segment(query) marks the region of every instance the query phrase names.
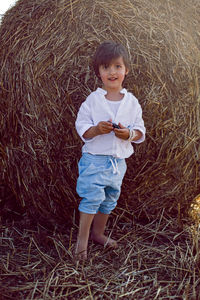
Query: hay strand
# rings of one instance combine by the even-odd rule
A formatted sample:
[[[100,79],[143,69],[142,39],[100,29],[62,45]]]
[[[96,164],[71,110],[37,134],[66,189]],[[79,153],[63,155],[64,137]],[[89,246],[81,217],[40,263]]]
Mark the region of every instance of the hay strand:
[[[103,40],[112,39],[122,42],[128,49],[131,59],[131,74],[126,81],[126,87],[138,97],[142,106],[147,130],[147,138],[145,143],[136,148],[136,154],[128,160],[128,168],[119,206],[142,218],[153,219],[163,211],[169,215],[179,215],[182,219],[195,196],[199,193],[200,180],[199,175],[199,130],[200,126],[199,115],[199,87],[200,37],[198,33],[200,11],[199,2],[195,0],[185,1],[140,1],[128,0],[121,2],[117,1],[74,1],[19,0],[3,17],[0,29],[0,81],[1,89],[0,93],[1,109],[0,120],[1,150],[1,160],[0,183],[4,194],[9,190],[13,196],[3,206],[2,212],[16,211],[16,205],[28,212],[37,220],[48,220],[52,223],[69,220],[77,206],[78,200],[75,189],[77,173],[77,162],[80,156],[81,143],[74,129],[74,123],[79,106],[88,94],[100,84],[95,79],[90,66],[90,59],[96,46]]]

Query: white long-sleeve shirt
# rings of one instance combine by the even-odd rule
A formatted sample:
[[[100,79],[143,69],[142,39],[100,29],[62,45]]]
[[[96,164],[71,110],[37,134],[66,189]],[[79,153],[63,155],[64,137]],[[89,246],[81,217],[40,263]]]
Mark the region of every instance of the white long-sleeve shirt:
[[[137,129],[142,133],[142,137],[133,143],[142,143],[145,139],[145,131],[144,122],[142,118],[142,110],[140,105],[136,97],[125,89],[120,90],[124,95],[123,99],[121,100],[116,116],[111,109],[105,96],[107,92],[101,88],[97,88],[97,90],[91,93],[81,105],[77,117],[75,124],[77,131],[84,143],[82,148],[82,152],[87,152],[92,154],[107,155],[111,155],[118,158],[127,158],[133,154],[134,150],[132,142],[125,140],[116,137],[113,131],[107,134],[98,135],[91,139],[84,139],[83,135],[90,127],[95,126],[101,121],[107,121],[110,119],[117,124],[120,122],[123,126],[127,127],[130,129]]]

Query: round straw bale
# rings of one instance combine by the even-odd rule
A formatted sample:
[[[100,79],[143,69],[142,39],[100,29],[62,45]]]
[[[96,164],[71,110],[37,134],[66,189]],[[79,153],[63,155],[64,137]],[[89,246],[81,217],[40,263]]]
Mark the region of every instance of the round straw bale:
[[[12,190],[17,202],[38,220],[40,219],[65,222],[70,219],[79,201],[76,193],[77,163],[81,153],[81,142],[75,131],[74,124],[78,108],[88,95],[92,91],[100,84],[94,75],[90,62],[96,46],[104,40],[117,40],[127,47],[131,60],[131,71],[125,82],[125,87],[135,94],[142,106],[147,132],[147,137],[144,143],[136,147],[136,153],[128,161],[128,168],[118,208],[150,219],[160,213],[177,214],[181,218],[195,195],[199,192],[200,112],[199,79],[200,45],[199,27],[200,6],[197,0],[168,1],[128,0],[103,0],[99,1],[87,0],[82,1],[78,0],[20,0],[3,17],[0,29],[0,82],[1,86],[0,97],[1,103],[0,128],[1,144],[0,148],[2,167],[0,175],[2,182]]]

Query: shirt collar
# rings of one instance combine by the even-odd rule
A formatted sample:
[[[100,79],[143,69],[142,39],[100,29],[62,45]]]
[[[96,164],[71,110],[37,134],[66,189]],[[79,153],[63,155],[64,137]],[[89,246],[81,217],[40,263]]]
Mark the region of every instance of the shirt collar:
[[[107,93],[107,91],[103,89],[98,87],[96,91],[102,95],[104,95],[104,97]],[[124,88],[119,92],[126,95],[127,94],[127,90]]]

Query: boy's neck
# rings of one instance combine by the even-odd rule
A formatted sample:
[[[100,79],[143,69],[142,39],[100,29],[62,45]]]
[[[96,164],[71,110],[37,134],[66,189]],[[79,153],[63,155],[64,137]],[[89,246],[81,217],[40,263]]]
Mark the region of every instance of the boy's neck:
[[[108,93],[105,95],[106,99],[107,99],[111,101],[118,101],[123,99],[124,95],[124,94],[121,93],[122,87],[120,89],[116,90],[109,90],[105,89],[104,85],[102,88]]]

